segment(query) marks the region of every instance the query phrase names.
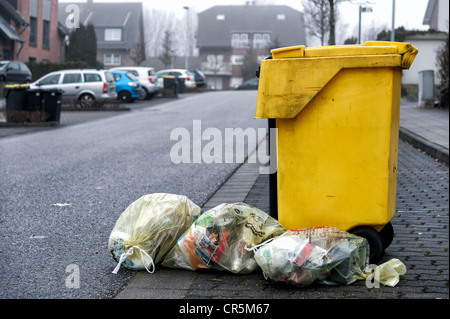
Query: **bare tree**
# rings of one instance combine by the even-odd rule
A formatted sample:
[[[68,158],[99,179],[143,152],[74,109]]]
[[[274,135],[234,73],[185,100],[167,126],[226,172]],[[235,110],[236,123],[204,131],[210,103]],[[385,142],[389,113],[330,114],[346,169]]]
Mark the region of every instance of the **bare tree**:
[[[186,51],[186,47],[188,47],[188,54],[192,55],[196,45],[196,40],[195,36],[198,22],[197,21],[197,12],[191,8],[188,11],[189,17],[186,14],[180,17],[178,17],[171,12],[167,10],[147,7],[144,12],[144,21],[146,53],[147,52],[149,56],[159,57],[163,52],[164,33],[167,31],[171,33],[171,40],[178,45],[173,47],[174,55],[185,55]],[[189,29],[187,33],[187,25],[189,25]],[[185,20],[189,19],[189,23]],[[185,44],[187,40],[188,45]]]
[[[131,50],[130,59],[138,66],[143,62],[144,58],[143,54],[141,53],[143,52],[141,43],[137,43],[133,49]]]
[[[308,27],[308,31],[310,35],[319,38],[321,42],[321,45],[324,45],[325,35],[329,32],[330,24],[329,20],[330,18],[330,7],[329,0],[305,0],[303,2],[305,21]]]
[[[347,1],[349,0],[303,0],[303,2],[305,21],[308,26],[309,34],[320,39],[321,45],[325,45],[325,38],[327,34],[329,35],[328,40],[328,45],[336,45],[335,32],[336,21],[338,20],[338,13],[337,6],[339,2]]]
[[[335,30],[336,22],[338,18],[338,10],[337,6],[340,2],[349,1],[347,0],[328,0],[329,4],[330,11],[329,14],[329,36],[328,45],[334,45],[336,44],[335,35]]]
[[[174,44],[172,38],[172,33],[169,31],[165,31],[162,46],[162,54],[158,57],[167,69],[168,66],[173,64],[174,53],[175,51],[173,46]]]

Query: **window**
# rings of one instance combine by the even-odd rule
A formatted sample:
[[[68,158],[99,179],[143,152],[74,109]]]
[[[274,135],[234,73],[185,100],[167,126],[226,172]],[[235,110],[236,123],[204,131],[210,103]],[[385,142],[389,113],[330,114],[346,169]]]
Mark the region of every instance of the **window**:
[[[120,65],[121,63],[121,55],[119,54],[105,54],[104,57],[104,65]]]
[[[244,63],[244,56],[242,55],[231,55],[230,60],[232,65],[243,65]]]
[[[7,70],[10,70],[19,71],[19,64],[16,62],[13,62],[9,63],[9,64],[7,68]]]
[[[260,34],[262,33],[255,33],[253,36],[253,47],[256,48],[267,48],[270,42],[270,34],[266,33]]]
[[[43,20],[43,40],[42,47],[47,49],[49,48],[50,34],[50,21]]]
[[[47,21],[50,21],[51,19],[51,0],[44,0],[43,5],[43,19]]]
[[[21,63],[19,63],[20,71],[24,72],[28,72],[28,68],[25,64]]]
[[[84,81],[87,82],[102,82],[101,76],[99,74],[93,73],[95,74],[87,73],[85,74],[84,75]]]
[[[121,79],[121,74],[117,73],[113,73],[114,80],[117,82],[118,81]]]
[[[80,83],[81,81],[81,74],[79,73],[68,73],[64,75],[63,82],[62,82],[63,84],[74,83]]]
[[[38,0],[30,0],[30,17],[34,17],[37,18],[38,16]]]
[[[223,67],[224,57],[223,55],[207,55],[207,69],[210,70],[214,71],[218,71]]]
[[[42,79],[39,83],[39,85],[51,85],[58,84],[61,73],[60,75],[59,73],[57,74],[50,75]]]
[[[105,29],[105,41],[121,41],[122,30],[118,28],[114,28],[116,29]]]
[[[239,46],[240,42],[240,38],[239,34],[232,34],[232,47],[237,48]]]
[[[30,19],[29,40],[29,44],[33,46],[36,46],[37,42],[37,27],[38,7],[38,0],[30,0]]]
[[[139,80],[137,76],[136,76],[131,72],[127,72],[126,75],[133,81],[137,81]]]
[[[44,0],[43,5],[43,40],[42,47],[47,49],[49,48],[50,34],[50,29],[51,9],[51,0]]]
[[[36,46],[37,36],[36,38],[37,28],[37,18],[33,17],[30,17],[30,21],[29,40],[29,44],[33,46]]]
[[[277,14],[277,20],[285,20],[286,19],[285,14]]]
[[[232,47],[235,48],[248,48],[249,44],[249,37],[247,33],[236,33],[232,34]]]
[[[225,20],[225,15],[223,14],[219,14],[216,16],[216,20]]]
[[[240,36],[241,47],[245,48],[248,47],[248,34],[244,33],[243,32]]]
[[[107,82],[114,82],[114,80],[113,76],[111,72],[106,72],[108,71],[104,72]]]

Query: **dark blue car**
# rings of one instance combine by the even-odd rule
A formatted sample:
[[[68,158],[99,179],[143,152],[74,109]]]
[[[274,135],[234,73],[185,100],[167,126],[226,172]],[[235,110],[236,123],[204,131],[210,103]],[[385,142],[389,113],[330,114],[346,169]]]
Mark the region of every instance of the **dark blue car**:
[[[138,79],[130,72],[116,71],[111,71],[115,80],[116,84],[116,91],[118,95],[118,99],[122,101],[127,103],[132,102],[139,97],[139,93],[141,89],[141,86]]]

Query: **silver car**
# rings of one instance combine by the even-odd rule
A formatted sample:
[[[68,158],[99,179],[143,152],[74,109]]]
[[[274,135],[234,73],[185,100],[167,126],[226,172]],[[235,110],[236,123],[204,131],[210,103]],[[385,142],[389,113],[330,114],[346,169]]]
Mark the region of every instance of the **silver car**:
[[[52,72],[48,74],[36,81],[30,84],[30,89],[60,89],[63,95],[63,99],[76,99],[81,107],[91,107],[95,105],[97,101],[108,99],[113,99],[117,98],[114,78],[111,72],[105,70],[85,69],[71,69]]]

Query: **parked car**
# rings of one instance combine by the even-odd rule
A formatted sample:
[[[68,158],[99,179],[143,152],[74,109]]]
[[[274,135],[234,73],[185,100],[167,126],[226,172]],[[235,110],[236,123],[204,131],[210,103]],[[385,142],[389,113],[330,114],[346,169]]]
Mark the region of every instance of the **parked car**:
[[[18,61],[11,61],[5,60],[0,62],[0,82],[12,82],[27,83],[31,82],[32,76],[31,72],[27,66],[23,63]]]
[[[141,90],[140,94],[139,99],[143,100],[144,99],[149,99],[159,93],[159,87],[157,81],[157,77],[154,68],[150,67],[117,67],[115,68],[111,68],[110,71],[121,71],[130,72],[137,77],[141,85]]]
[[[192,73],[185,69],[166,69],[164,70],[158,71],[156,74],[158,78],[158,82],[160,89],[162,89],[164,84],[163,83],[163,79],[162,77],[167,75],[176,76],[180,81],[182,84],[184,81],[184,86],[187,88],[195,88],[196,86],[195,77]]]
[[[124,102],[128,103],[132,102],[137,98],[138,98],[141,90],[141,86],[139,81],[131,72],[115,71],[111,71],[112,74],[115,80],[116,87],[116,91],[118,96],[118,99]]]
[[[258,89],[259,82],[259,78],[255,77],[255,78],[250,79],[244,82],[236,87],[237,90],[249,90]]]
[[[81,107],[87,107],[94,106],[97,101],[108,99],[113,99],[117,98],[115,82],[114,78],[111,72],[105,70],[85,69],[71,69],[52,72],[44,76],[38,80],[30,84],[30,89],[35,89],[39,88],[44,89],[62,89],[63,99],[76,99]]]
[[[196,87],[205,87],[206,83],[206,78],[205,76],[200,70],[196,69],[191,69],[189,70],[195,77]]]

